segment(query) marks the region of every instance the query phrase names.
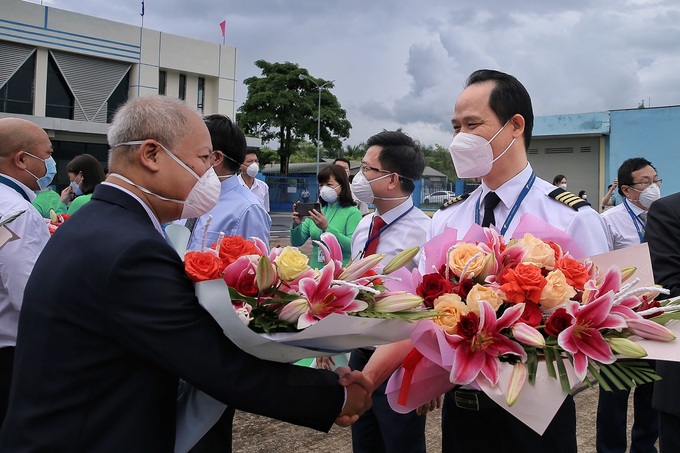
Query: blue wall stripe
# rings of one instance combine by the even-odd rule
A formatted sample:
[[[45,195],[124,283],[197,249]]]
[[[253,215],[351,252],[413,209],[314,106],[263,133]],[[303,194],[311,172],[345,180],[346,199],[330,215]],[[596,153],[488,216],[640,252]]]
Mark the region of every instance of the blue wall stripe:
[[[86,47],[75,46],[66,44],[57,43],[44,40],[32,39],[31,42],[40,43],[57,47],[63,47],[80,50],[92,53],[103,55],[107,55],[125,59],[128,60],[132,60],[132,62],[136,62],[137,58],[133,56],[114,53],[115,52],[110,52],[100,51],[95,49],[91,49]],[[18,37],[15,35],[0,32],[0,36],[5,36],[16,39]]]
[[[47,28],[47,15],[45,21],[45,27],[41,27],[33,25],[2,19],[0,21],[6,23],[39,30],[43,30],[44,29],[55,33],[87,39],[95,41],[98,41],[120,46],[128,47],[133,48],[137,48],[140,46],[132,44],[100,38],[69,32],[53,29]]]

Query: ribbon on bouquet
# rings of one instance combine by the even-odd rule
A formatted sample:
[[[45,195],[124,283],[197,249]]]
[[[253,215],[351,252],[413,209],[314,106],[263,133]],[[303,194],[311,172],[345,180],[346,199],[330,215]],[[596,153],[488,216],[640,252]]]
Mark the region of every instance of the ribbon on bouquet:
[[[405,358],[401,366],[405,371],[397,403],[402,406],[406,406],[411,385],[417,364],[425,357],[414,347]]]

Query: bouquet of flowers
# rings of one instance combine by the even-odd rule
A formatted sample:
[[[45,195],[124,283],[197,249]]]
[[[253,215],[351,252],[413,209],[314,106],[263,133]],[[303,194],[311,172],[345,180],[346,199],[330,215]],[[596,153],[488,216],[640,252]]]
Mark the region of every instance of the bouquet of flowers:
[[[338,242],[332,234],[323,234],[319,243],[326,259],[326,265],[319,271],[308,267],[308,257],[293,247],[276,247],[269,253],[265,244],[259,238],[223,237],[208,250],[186,252],[184,258],[186,274],[195,282],[199,301],[223,327],[225,334],[241,348],[254,355],[272,360],[288,361],[346,351],[354,348],[397,341],[409,337],[416,325],[413,321],[434,317],[434,312],[423,307],[421,296],[403,291],[390,291],[387,287],[390,273],[408,263],[417,252],[417,248],[408,249],[396,256],[383,268],[379,265],[385,255],[375,254],[352,262],[344,269],[342,265],[342,253]]]
[[[50,235],[53,235],[56,230],[60,226],[67,220],[70,218],[70,214],[57,214],[52,208],[50,211],[50,218],[47,222],[48,230],[49,228]]]
[[[637,286],[634,267],[599,269],[589,258],[579,262],[555,242],[545,242],[528,233],[506,243],[496,230],[478,228],[476,240],[457,241],[445,253],[445,261],[424,276],[414,275],[413,284],[426,305],[440,312],[434,320],[421,323],[413,334],[414,349],[387,386],[394,410],[405,412],[458,385],[472,384],[485,391],[499,388],[508,407],[516,403],[526,381],[536,386],[540,362],[550,377],[557,379],[565,396],[577,381],[592,383],[587,373],[605,389],[611,389],[605,377],[618,388],[626,388],[660,379],[644,360],[617,361],[617,357],[642,358],[648,353],[633,340],[640,337],[663,342],[672,342],[676,335],[663,324],[678,315],[675,301],[665,302],[663,307],[653,299],[665,290],[655,286]],[[432,395],[422,389],[412,396],[412,382],[436,380],[435,376],[443,377],[438,388],[430,385]]]

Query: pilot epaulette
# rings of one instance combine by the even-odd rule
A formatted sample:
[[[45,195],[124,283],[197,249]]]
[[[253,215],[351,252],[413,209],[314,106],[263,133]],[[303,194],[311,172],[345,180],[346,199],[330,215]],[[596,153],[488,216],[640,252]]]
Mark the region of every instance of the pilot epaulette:
[[[442,210],[447,208],[452,205],[464,200],[469,197],[470,193],[464,193],[460,195],[449,199],[443,203],[443,205],[438,209]]]
[[[557,188],[549,193],[548,192],[548,196],[570,207],[575,210],[577,210],[584,206],[590,206],[589,202],[574,194],[564,189],[560,188]]]

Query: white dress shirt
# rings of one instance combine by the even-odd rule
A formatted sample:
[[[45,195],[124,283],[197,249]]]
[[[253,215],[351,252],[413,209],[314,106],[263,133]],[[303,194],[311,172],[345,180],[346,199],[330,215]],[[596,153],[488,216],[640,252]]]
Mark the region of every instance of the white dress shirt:
[[[381,264],[386,265],[392,257],[411,246],[418,246],[422,248],[417,256],[405,267],[410,270],[418,266],[423,245],[426,241],[427,233],[432,219],[412,204],[414,200],[410,197],[400,205],[382,214],[375,212],[362,218],[357,227],[352,237],[352,257],[356,257],[364,250],[374,216],[379,215],[389,227],[379,236],[376,253],[381,253],[387,255]],[[398,218],[408,211],[402,218]]]
[[[26,211],[4,227],[12,234],[12,238],[0,247],[0,348],[4,347],[15,346],[19,316],[23,300],[23,295],[27,280],[39,255],[50,237],[46,222],[32,204],[14,189],[0,182],[0,217],[5,218],[22,211]],[[35,199],[35,193],[29,188],[17,180],[3,174],[2,176],[10,180],[22,189],[30,200]]]
[[[268,185],[265,182],[255,178],[252,187],[248,187],[248,186],[243,179],[241,174],[239,173],[238,178],[239,183],[254,193],[261,201],[266,211],[266,212],[270,212],[269,189]]]
[[[640,244],[641,243],[636,226],[633,219],[626,208],[626,204],[629,206],[635,216],[639,216],[645,210],[631,203],[621,204],[612,207],[601,214],[601,216],[604,222],[608,240],[609,250],[616,250]],[[644,235],[644,230],[640,219],[639,226]]]
[[[549,193],[555,190],[555,186],[537,177],[509,225],[503,237],[507,240],[511,239],[523,215],[529,213],[562,230],[572,238],[576,239],[583,252],[588,256],[608,252],[608,241],[600,214],[589,206],[584,206],[576,210],[549,197]],[[465,200],[435,213],[428,236],[428,240],[444,231],[446,226],[457,229],[458,239],[461,239],[475,222],[476,203],[480,201],[480,223],[483,216],[483,197],[492,190],[483,183]],[[533,170],[529,163],[524,170],[495,190],[501,201],[494,210],[497,228],[500,230],[522,189],[528,181]]]

